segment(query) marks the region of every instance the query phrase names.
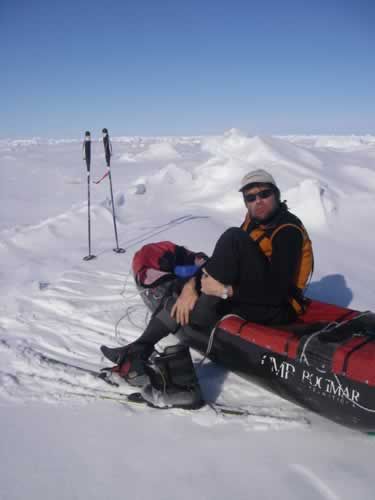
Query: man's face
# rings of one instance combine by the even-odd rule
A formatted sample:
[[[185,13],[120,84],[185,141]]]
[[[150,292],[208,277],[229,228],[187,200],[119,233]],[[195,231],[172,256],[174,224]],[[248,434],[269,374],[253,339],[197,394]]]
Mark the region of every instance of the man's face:
[[[261,222],[268,219],[273,213],[277,207],[277,202],[276,198],[275,193],[268,185],[260,185],[256,187],[251,187],[245,190],[244,193],[245,202],[250,218],[254,219],[254,218]],[[258,195],[254,200],[251,199],[254,195]],[[250,200],[246,200],[246,199],[250,194]],[[261,196],[257,194],[261,192]]]

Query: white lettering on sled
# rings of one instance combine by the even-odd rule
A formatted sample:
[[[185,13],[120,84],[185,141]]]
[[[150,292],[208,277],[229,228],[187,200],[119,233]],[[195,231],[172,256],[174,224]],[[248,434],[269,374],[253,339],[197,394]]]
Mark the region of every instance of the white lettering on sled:
[[[283,379],[288,380],[289,376],[295,374],[295,368],[292,364],[285,361],[278,362],[276,358],[272,356],[264,355],[261,360],[261,364],[264,365],[266,358],[270,363],[271,372]]]
[[[342,384],[340,380],[336,377],[336,380],[318,374],[305,368],[303,368],[301,376],[299,371],[298,377],[301,383],[314,392],[322,396],[335,400],[341,404],[350,403],[359,403],[360,399],[360,392],[349,386]],[[261,359],[261,365],[265,366],[269,369],[271,373],[284,380],[290,379],[296,375],[296,367],[291,363],[268,354],[264,354]]]
[[[302,383],[308,384],[309,388],[316,390],[318,389],[323,392],[329,395],[333,398],[344,399],[353,402],[358,402],[360,395],[358,391],[347,386],[343,386],[339,381],[335,381],[328,378],[324,378],[304,369],[302,375]]]

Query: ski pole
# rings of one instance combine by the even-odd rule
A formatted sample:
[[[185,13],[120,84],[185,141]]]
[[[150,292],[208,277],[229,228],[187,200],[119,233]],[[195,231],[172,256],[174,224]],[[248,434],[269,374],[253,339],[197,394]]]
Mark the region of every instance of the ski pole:
[[[124,253],[125,249],[119,247],[118,240],[115,211],[112,182],[110,164],[112,153],[112,146],[109,137],[108,129],[104,127],[102,131],[103,135],[103,140],[105,155],[106,162],[108,171],[108,175],[110,187],[112,210],[114,228],[116,243],[116,248],[113,249],[114,252],[119,253]]]
[[[82,259],[86,261],[94,259],[96,256],[91,254],[91,232],[90,201],[90,177],[91,155],[91,136],[89,131],[86,131],[84,140],[83,145],[83,159],[86,161],[87,173],[88,201],[88,248],[89,254]]]

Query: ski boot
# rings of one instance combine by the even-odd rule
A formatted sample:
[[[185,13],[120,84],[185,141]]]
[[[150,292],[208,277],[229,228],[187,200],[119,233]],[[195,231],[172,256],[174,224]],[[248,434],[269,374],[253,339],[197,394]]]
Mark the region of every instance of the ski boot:
[[[122,377],[130,385],[137,387],[142,387],[149,382],[149,378],[145,371],[145,363],[153,350],[153,346],[135,342],[122,347],[116,348],[110,348],[104,345],[100,347],[102,354],[108,359],[117,365],[110,370]]]
[[[159,408],[165,408],[172,407],[190,409],[197,409],[202,407],[205,403],[202,396],[200,386],[194,368],[190,352],[188,347],[184,345],[168,346],[163,353],[153,356],[145,366],[145,370],[151,382],[142,389],[142,396],[148,405]]]

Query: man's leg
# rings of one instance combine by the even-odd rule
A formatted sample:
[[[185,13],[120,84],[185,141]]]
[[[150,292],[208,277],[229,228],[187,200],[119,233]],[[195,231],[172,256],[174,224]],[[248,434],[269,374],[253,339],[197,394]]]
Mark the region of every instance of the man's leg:
[[[224,284],[231,285],[239,285],[245,281],[251,286],[252,284],[257,285],[262,282],[266,271],[267,262],[267,258],[261,251],[256,243],[240,228],[230,228],[222,234],[217,242],[212,256],[209,260],[205,267],[208,273],[214,278]]]
[[[171,333],[176,333],[180,326],[175,319],[171,317],[171,310],[177,298],[176,295],[166,298],[162,308],[152,316],[145,330],[139,338],[134,342],[123,347],[113,348],[109,348],[105,346],[101,346],[101,351],[106,358],[117,364],[122,364],[130,355],[135,354],[145,359],[149,357],[153,350],[156,343]],[[190,316],[190,326],[209,331],[220,317],[216,309],[221,299],[211,296],[201,295],[198,299],[196,304]]]
[[[209,274],[222,283],[230,285],[246,281],[246,286],[259,286],[265,271],[266,259],[257,246],[248,236],[245,232],[238,228],[230,228],[220,237],[216,245],[212,256],[205,266]],[[153,315],[143,334],[133,343],[123,347],[111,349],[103,345],[101,349],[105,357],[120,365],[128,356],[131,350],[142,351],[146,357],[150,355],[155,344],[170,333],[175,333],[180,326],[170,314],[172,308],[178,296],[174,295],[167,298],[163,306],[157,313]],[[201,294],[190,316],[190,326],[209,332],[220,317],[218,306],[223,300],[217,297]]]

